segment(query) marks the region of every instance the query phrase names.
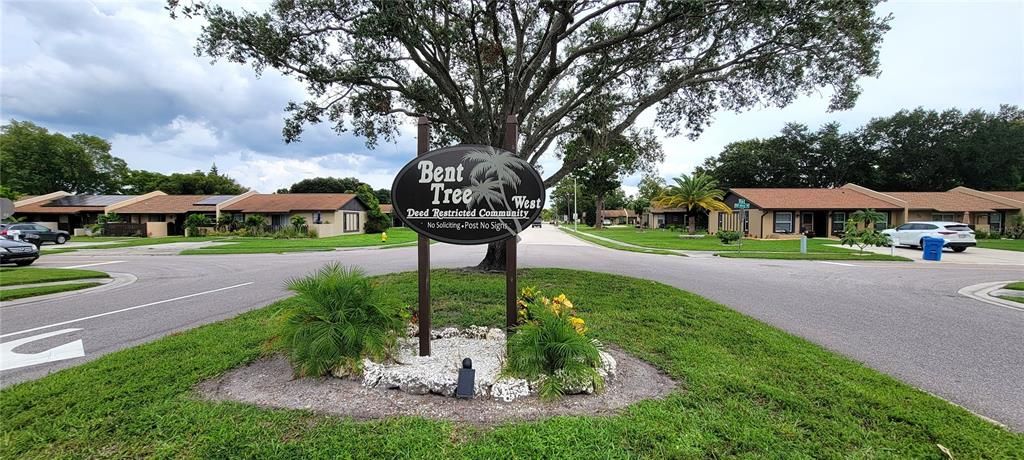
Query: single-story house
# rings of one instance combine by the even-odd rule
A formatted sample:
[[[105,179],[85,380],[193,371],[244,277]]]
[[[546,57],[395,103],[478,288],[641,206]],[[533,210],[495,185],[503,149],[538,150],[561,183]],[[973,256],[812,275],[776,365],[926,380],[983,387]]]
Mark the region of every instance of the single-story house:
[[[303,216],[310,229],[315,229],[320,237],[326,237],[344,234],[363,233],[366,220],[367,206],[354,194],[328,193],[289,193],[285,194],[253,194],[219,207],[221,213],[228,213],[241,222],[251,215],[263,215],[272,229],[279,229],[289,225],[293,216]]]
[[[107,213],[109,206],[134,202],[148,197],[152,194],[140,195],[74,195],[63,191],[59,191],[48,194],[24,198],[15,202],[15,211],[14,216],[29,222],[34,222],[56,230],[62,230],[77,235],[85,234],[87,227],[96,223],[99,216]]]
[[[885,192],[907,202],[909,214],[908,221],[950,221],[966,223],[976,229],[1002,234],[1009,218],[1024,208],[1024,203],[1014,203],[1013,200],[996,195],[990,195],[964,188],[960,187],[946,192]]]
[[[651,208],[647,208],[644,216],[640,219],[641,224],[649,228],[665,228],[669,226],[675,226],[681,228],[687,228],[689,224],[689,217],[694,216],[695,228],[702,229],[708,228],[708,222],[709,216],[707,212],[699,209],[691,211],[684,208],[670,208],[662,207],[656,204],[652,204]]]
[[[611,210],[602,210],[600,213],[602,219],[610,221],[612,225],[633,225],[637,223],[638,218],[635,212],[629,209],[613,209]]]
[[[838,188],[801,189],[797,188],[736,188],[728,190],[723,201],[735,210],[731,213],[711,212],[708,229],[712,233],[722,230],[735,230],[756,238],[774,238],[793,237],[803,234],[816,236],[839,235],[844,231],[846,221],[854,211],[873,208],[886,217],[874,225],[879,229],[895,227],[907,221],[934,220],[962,221],[979,229],[1003,232],[1008,219],[1024,209],[1024,202],[999,194],[1004,192],[981,192],[961,186],[945,192],[878,192],[852,183]],[[749,204],[748,210],[735,209],[741,199]]]
[[[147,235],[152,237],[184,234],[184,223],[189,214],[204,214],[211,222],[215,222],[219,215],[218,205],[237,197],[233,195],[158,195],[139,201],[112,206],[108,208],[108,212],[116,212],[124,223],[146,224]]]
[[[391,227],[403,227],[404,225],[400,218],[394,213],[393,206],[390,204],[386,204],[382,203],[379,206],[382,213],[390,217],[392,223]]]

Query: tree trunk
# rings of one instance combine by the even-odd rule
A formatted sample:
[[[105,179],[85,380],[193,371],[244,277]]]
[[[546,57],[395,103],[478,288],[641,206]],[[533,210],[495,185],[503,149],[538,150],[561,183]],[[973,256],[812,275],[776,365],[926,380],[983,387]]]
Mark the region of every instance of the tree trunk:
[[[689,213],[688,214],[687,216],[688,220],[688,233],[692,234],[695,233],[695,216]]]
[[[487,244],[489,245],[484,259],[475,267],[482,271],[497,271],[504,272],[506,267],[506,245],[504,240]]]
[[[597,229],[603,229],[603,219],[602,214],[604,201],[603,199],[603,195],[596,195],[595,198],[596,218],[594,227]]]

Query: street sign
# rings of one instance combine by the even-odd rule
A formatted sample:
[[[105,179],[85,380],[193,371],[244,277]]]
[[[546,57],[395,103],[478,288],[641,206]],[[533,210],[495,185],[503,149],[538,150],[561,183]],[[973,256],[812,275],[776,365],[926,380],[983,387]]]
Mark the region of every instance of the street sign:
[[[5,219],[11,216],[15,211],[15,205],[10,199],[6,198],[0,198],[0,219]]]
[[[484,244],[507,239],[527,228],[539,217],[545,201],[545,187],[539,174],[528,162],[508,151],[488,146],[464,144],[438,149],[417,157],[400,170],[392,186],[392,200],[395,213],[409,228],[428,238],[448,243],[469,245]]]
[[[733,208],[736,209],[748,209],[750,208],[750,204],[744,199],[740,198],[734,205]]]

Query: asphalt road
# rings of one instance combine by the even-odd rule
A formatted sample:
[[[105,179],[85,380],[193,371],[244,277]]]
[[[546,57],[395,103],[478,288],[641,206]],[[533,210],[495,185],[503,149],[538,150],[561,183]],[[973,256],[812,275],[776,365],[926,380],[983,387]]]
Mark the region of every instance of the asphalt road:
[[[780,261],[664,256],[617,251],[587,244],[551,228],[525,231],[520,249],[521,267],[565,267],[628,275],[658,281],[711,298],[736,310],[821,345],[1019,431],[1024,428],[1024,312],[977,301],[957,294],[960,288],[978,283],[1024,278],[1024,253],[1016,265]],[[415,247],[393,249],[282,254],[190,256],[153,255],[144,249],[97,251],[44,256],[38,266],[63,267],[102,264],[84,268],[134,275],[135,282],[61,298],[0,307],[0,349],[5,349],[3,367],[9,367],[12,342],[60,331],[64,333],[26,342],[12,350],[23,356],[51,350],[50,354],[35,355],[39,360],[64,359],[14,368],[0,371],[0,386],[36,378],[138,344],[267,305],[287,295],[285,280],[306,274],[331,261],[360,266],[372,274],[415,270]],[[479,262],[485,247],[432,245],[432,267],[463,267]]]

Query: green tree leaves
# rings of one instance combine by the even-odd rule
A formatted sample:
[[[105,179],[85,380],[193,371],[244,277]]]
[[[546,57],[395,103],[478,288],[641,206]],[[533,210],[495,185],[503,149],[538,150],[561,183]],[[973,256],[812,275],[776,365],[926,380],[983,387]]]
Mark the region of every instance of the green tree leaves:
[[[673,135],[685,128],[696,135],[720,108],[739,110],[764,104],[785,106],[800,94],[827,88],[832,96],[830,109],[850,108],[859,93],[857,78],[878,74],[878,47],[890,18],[875,15],[876,1],[851,2],[553,2],[417,1],[276,2],[266,11],[250,13],[205,2],[183,5],[170,0],[171,15],[202,16],[206,21],[197,48],[201,54],[251,66],[258,72],[270,66],[306,85],[308,100],[290,103],[283,134],[287,141],[298,140],[306,124],[327,123],[339,132],[349,130],[366,138],[368,145],[396,137],[401,119],[425,115],[434,121],[438,145],[459,142],[501,146],[506,115],[516,115],[524,127],[518,154],[535,164],[556,140],[571,138],[588,107],[613,98],[610,135],[624,135],[644,111],[654,110],[656,125]],[[544,181],[549,187],[584,163],[565,162]]]
[[[76,193],[90,193],[103,194],[120,193],[121,181],[128,171],[126,163],[110,154],[110,143],[100,138],[84,134],[75,134],[69,137],[59,133],[53,133],[31,122],[13,120],[0,129],[0,180],[0,185],[17,194],[40,195],[60,190]]]
[[[944,191],[960,185],[982,190],[1014,190],[1024,181],[1024,111],[1015,106],[1003,106],[997,112],[948,110],[941,112],[920,109],[899,111],[892,116],[874,119],[864,126],[851,132],[841,133],[838,124],[830,123],[813,132],[801,124],[789,124],[776,137],[740,141],[728,144],[717,157],[710,158],[697,170],[711,173],[727,187],[836,187],[850,182],[878,190],[907,191]]]

